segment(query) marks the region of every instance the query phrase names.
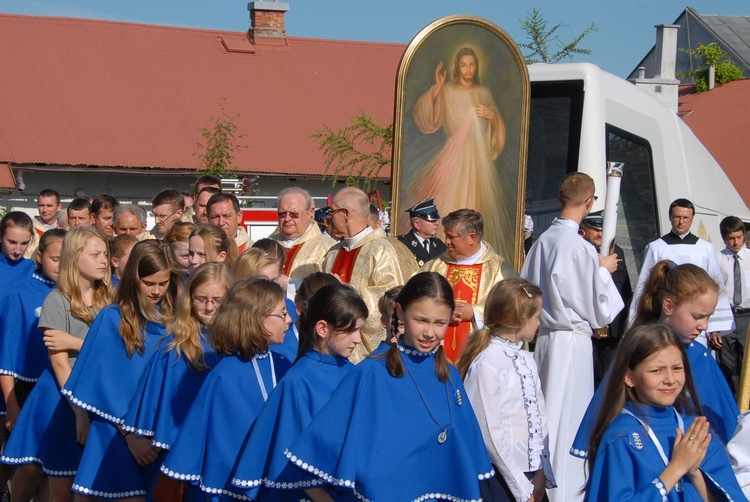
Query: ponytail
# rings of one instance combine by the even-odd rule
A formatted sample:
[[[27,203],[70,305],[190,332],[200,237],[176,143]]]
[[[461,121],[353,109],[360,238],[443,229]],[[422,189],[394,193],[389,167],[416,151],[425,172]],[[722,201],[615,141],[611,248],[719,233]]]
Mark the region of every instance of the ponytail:
[[[661,296],[663,285],[669,271],[669,266],[674,263],[668,260],[664,260],[657,263],[652,269],[644,286],[642,294],[637,305],[636,316],[633,322],[633,327],[653,321],[658,320],[661,314],[662,301]]]
[[[386,354],[386,366],[389,373],[392,377],[400,378],[404,376],[404,369],[397,341],[398,325],[398,316],[395,308],[392,315],[392,330],[393,336],[390,342],[390,346]]]
[[[476,330],[471,334],[463,351],[457,363],[457,368],[462,379],[465,379],[472,362],[482,352],[489,346],[491,336],[491,331],[489,326],[485,325],[482,329]]]

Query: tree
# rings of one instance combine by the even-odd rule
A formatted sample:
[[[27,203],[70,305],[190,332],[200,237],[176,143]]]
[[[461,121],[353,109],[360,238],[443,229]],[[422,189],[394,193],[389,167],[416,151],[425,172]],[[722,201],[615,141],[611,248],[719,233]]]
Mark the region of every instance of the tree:
[[[712,65],[715,69],[715,82],[720,85],[731,81],[744,79],[742,69],[731,61],[726,53],[716,43],[712,43],[705,45],[701,43],[695,50],[681,49],[682,51],[687,53],[701,61],[701,67],[690,72],[678,75],[680,78],[691,77],[695,78],[696,86],[696,93],[700,93],[708,90],[708,83],[709,69]]]
[[[340,177],[345,177],[347,186],[356,186],[366,191],[371,190],[373,183],[372,179],[381,176],[383,171],[391,162],[391,157],[393,141],[393,125],[381,125],[366,112],[362,112],[357,116],[349,118],[350,124],[335,131],[326,125],[310,136],[316,141],[323,152],[323,160],[326,166],[325,175],[332,171],[333,183],[337,182]]]
[[[199,150],[193,153],[193,156],[199,159],[201,166],[196,170],[200,175],[208,174],[231,178],[237,168],[234,164],[234,151],[249,147],[238,142],[246,137],[246,133],[240,133],[236,122],[240,115],[228,115],[226,111],[226,98],[222,97],[220,101],[220,116],[216,117],[211,116],[209,120],[212,124],[207,128],[197,128],[205,143],[199,142],[195,144]]]
[[[566,59],[571,60],[577,55],[591,55],[591,50],[578,46],[588,34],[599,30],[593,23],[570,42],[562,42],[558,31],[568,25],[559,23],[548,29],[548,22],[539,9],[534,8],[521,23],[521,27],[525,32],[529,42],[518,45],[528,51],[524,56],[527,64],[540,63],[557,63]]]

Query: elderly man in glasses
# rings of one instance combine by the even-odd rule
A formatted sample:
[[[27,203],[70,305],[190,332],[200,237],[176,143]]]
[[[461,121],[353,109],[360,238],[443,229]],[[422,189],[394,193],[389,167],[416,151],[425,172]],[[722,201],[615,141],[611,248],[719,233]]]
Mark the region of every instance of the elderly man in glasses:
[[[322,264],[327,251],[336,243],[334,239],[323,234],[314,220],[315,210],[314,202],[309,192],[301,187],[289,187],[279,193],[277,202],[278,212],[278,229],[270,236],[283,246],[286,256],[283,273],[294,280],[300,281],[312,273],[322,271]]]

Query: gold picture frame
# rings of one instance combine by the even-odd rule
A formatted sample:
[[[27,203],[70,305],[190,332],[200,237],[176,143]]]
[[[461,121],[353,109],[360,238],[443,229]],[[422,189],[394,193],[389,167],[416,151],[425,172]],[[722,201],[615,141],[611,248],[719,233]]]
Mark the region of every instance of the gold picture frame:
[[[523,231],[530,103],[530,83],[525,61],[518,47],[506,32],[493,23],[476,16],[454,15],[436,20],[419,32],[409,44],[400,64],[397,78],[392,171],[392,205],[391,218],[394,235],[409,232],[409,219],[404,210],[424,198],[434,198],[441,216],[466,206],[481,213],[485,223],[485,240],[519,271],[523,262]]]

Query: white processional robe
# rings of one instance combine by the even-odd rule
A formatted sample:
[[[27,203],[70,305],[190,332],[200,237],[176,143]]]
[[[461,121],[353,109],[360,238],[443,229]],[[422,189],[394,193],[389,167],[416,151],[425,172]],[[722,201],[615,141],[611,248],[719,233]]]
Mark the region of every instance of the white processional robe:
[[[625,306],[608,270],[601,267],[595,249],[578,234],[579,225],[570,219],[557,218],[530,249],[520,276],[540,286],[544,293],[540,328],[535,354],[548,415],[549,443],[553,469],[558,488],[549,492],[551,502],[583,500],[579,493],[585,484],[584,461],[568,454],[576,433],[594,391],[593,361],[591,338],[593,329],[607,326]]]
[[[630,308],[628,326],[632,325],[636,314],[637,305],[653,266],[663,260],[669,260],[679,265],[691,263],[704,269],[717,283],[720,289],[718,302],[714,314],[709,318],[707,332],[713,332],[728,333],[734,329],[734,318],[725,291],[723,278],[716,255],[716,251],[711,244],[691,233],[681,237],[671,232],[647,245],[644,255],[644,260],[638,281]],[[697,339],[705,346],[707,342],[704,333]]]

